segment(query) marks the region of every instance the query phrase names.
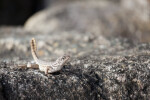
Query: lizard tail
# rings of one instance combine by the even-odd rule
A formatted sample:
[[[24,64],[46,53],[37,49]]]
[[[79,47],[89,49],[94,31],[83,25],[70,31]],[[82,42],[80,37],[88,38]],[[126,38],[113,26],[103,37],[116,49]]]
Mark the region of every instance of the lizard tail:
[[[31,51],[33,58],[37,64],[38,57],[36,51],[37,51],[36,42],[34,38],[33,37],[30,43],[31,47]]]

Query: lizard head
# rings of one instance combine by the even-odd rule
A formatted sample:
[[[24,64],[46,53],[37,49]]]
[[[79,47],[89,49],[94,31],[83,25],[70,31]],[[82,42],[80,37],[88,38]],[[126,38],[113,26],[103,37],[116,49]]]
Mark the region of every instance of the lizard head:
[[[59,65],[63,66],[70,58],[70,56],[68,55],[64,55],[60,57],[56,60],[59,64]]]

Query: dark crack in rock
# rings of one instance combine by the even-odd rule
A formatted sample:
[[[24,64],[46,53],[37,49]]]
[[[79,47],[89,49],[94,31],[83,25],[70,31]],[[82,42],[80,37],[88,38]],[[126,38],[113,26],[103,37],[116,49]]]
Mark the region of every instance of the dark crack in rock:
[[[2,82],[2,76],[0,74],[0,100],[5,100],[4,97],[3,89]]]

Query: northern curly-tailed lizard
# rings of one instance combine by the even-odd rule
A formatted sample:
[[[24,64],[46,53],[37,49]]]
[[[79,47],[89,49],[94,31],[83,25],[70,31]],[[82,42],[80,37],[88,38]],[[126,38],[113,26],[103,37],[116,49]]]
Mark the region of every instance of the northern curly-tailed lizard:
[[[35,65],[30,65],[30,68],[39,68],[41,72],[42,71],[43,71],[46,73],[44,74],[53,73],[61,70],[64,64],[69,60],[70,56],[68,55],[64,55],[60,57],[55,61],[54,62],[50,62],[44,61],[39,59],[37,55],[37,51],[36,42],[34,38],[33,37],[30,43],[31,47],[31,51],[33,58],[37,65],[40,65],[38,67]],[[29,64],[31,64],[30,62]]]

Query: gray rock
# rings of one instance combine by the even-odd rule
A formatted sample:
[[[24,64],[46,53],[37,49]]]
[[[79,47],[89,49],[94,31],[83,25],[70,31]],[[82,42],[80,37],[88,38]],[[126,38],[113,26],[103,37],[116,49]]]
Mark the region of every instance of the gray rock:
[[[15,62],[0,62],[0,75],[2,76],[1,81],[6,99],[10,100],[19,99],[23,100],[30,99],[41,99],[45,100],[49,99],[52,100],[56,99],[61,100],[74,100],[72,99],[81,100],[95,100],[118,99],[149,99],[150,97],[149,92],[150,86],[149,82],[150,70],[149,62],[150,64],[150,53],[143,51],[149,51],[150,44],[142,44],[137,46],[132,49],[123,51],[119,54],[112,55],[111,52],[107,51],[107,54],[103,54],[98,51],[90,52],[91,53],[86,53],[82,56],[78,57],[73,57],[71,61],[66,65],[64,67],[61,72],[54,73],[52,74],[46,75],[38,70],[34,69],[20,69],[15,66]],[[143,52],[142,54],[137,52]],[[135,49],[136,47],[136,51],[134,51]]]
[[[31,31],[46,33],[57,31],[79,31],[83,33],[85,32],[89,32],[99,33],[99,34],[103,33],[103,23],[101,19],[105,19],[105,14],[109,14],[111,17],[114,16],[111,12],[115,10],[116,11],[114,12],[119,11],[118,8],[115,3],[106,1],[92,1],[88,0],[90,1],[77,1],[66,3],[60,3],[42,11],[37,13],[30,18],[29,19],[25,24],[25,29]]]
[[[150,4],[148,0],[121,0],[121,2],[115,3],[108,0],[103,1],[103,0],[98,1],[98,0],[94,1],[88,0],[90,1],[77,1],[66,3],[59,3],[54,5],[49,8],[37,13],[30,18],[28,20],[25,24],[25,29],[36,33],[49,33],[56,32],[73,31],[81,33],[89,33],[102,34],[107,37],[118,36],[126,37],[136,41],[143,42],[149,41],[150,36],[149,33],[150,32],[149,25],[150,27],[149,16],[150,10],[149,6]],[[132,7],[126,5],[126,4],[133,5]]]
[[[150,87],[149,81],[150,71],[150,44],[148,43],[135,44],[127,39],[119,38],[111,38],[109,39],[99,35],[90,33],[82,34],[75,32],[61,32],[63,33],[56,32],[48,34],[44,34],[37,33],[36,35],[33,33],[27,32],[20,27],[14,28],[1,28],[0,33],[0,70],[0,82],[2,86],[0,89],[0,96],[4,96],[8,100],[18,100],[37,99],[48,100],[46,99],[55,100],[97,100],[120,99],[150,99],[149,91]],[[46,75],[42,72],[37,69],[33,69],[21,68],[17,67],[17,64],[27,64],[28,61],[33,61],[33,58],[31,56],[29,42],[32,36],[37,40],[38,54],[40,59],[53,60],[64,53],[69,51],[72,56],[70,62],[67,63],[60,72],[55,73]],[[11,47],[11,49],[6,46],[9,42],[11,37],[11,44],[16,45]],[[26,49],[25,51],[18,46],[23,45]],[[4,34],[9,30],[10,35]]]

